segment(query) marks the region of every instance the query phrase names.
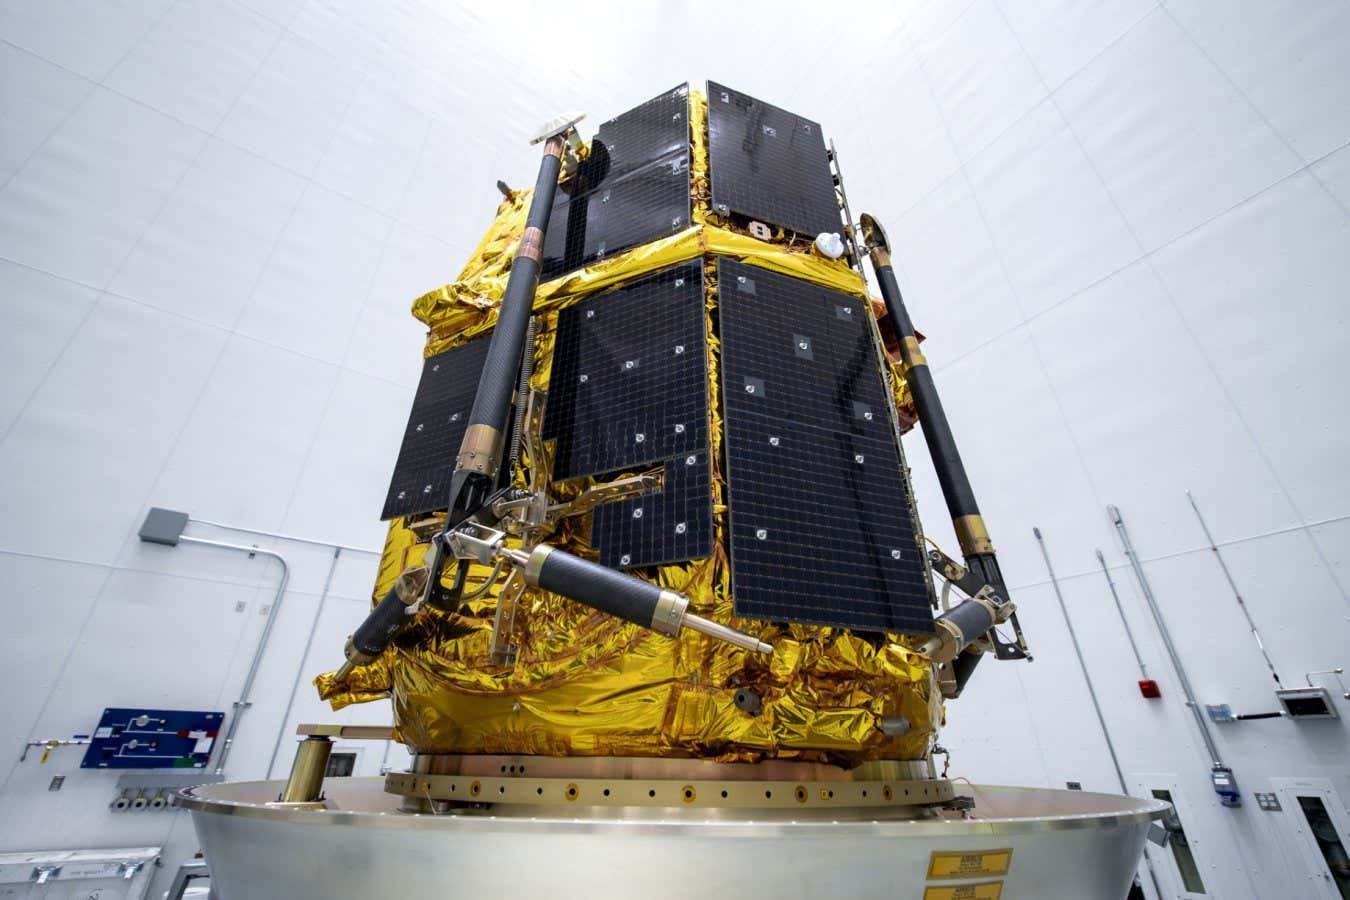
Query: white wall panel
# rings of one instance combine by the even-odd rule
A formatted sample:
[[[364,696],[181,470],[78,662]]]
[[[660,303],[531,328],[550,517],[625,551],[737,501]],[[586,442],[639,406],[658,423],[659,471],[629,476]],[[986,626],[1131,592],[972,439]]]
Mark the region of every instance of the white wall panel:
[[[299,174],[310,176],[326,152],[361,81],[360,69],[354,61],[336,58],[290,32],[281,39],[217,131],[219,136]]]
[[[1326,417],[1345,403],[1344,386],[1350,382],[1350,360],[1345,352],[1350,316],[1343,301],[1350,278],[1350,222],[1315,179],[1303,174],[1285,181],[1157,254],[1157,266],[1188,325],[1250,427],[1259,429],[1261,445],[1300,512],[1312,521],[1344,513],[1350,506],[1350,480],[1334,475],[1350,453],[1350,430],[1333,425]],[[1295,340],[1278,340],[1282,328],[1297,328]]]
[[[21,551],[109,563],[126,535],[139,525],[139,509],[224,342],[224,334],[201,325],[105,294],[0,447],[0,471],[23,475],[0,479],[0,507],[10,512],[0,519],[0,546]]]
[[[1045,97],[1045,87],[992,0],[976,0],[949,29],[931,41],[917,35],[914,42],[958,153],[967,162]]]
[[[1350,146],[1328,155],[1325,159],[1312,167],[1311,171],[1330,193],[1346,213],[1350,216]]]
[[[213,137],[111,283],[110,290],[166,310],[231,329],[245,307],[282,230],[299,201],[305,182],[298,176],[229,143]]]
[[[379,213],[315,183],[308,184],[236,326],[241,333],[335,365],[344,359],[361,306],[367,296],[392,221]]]
[[[49,0],[40,4],[24,0],[6,0],[0,7],[0,31],[7,40],[54,63],[91,79],[100,80],[127,54],[173,4],[175,0],[114,0],[93,4],[72,0]]]
[[[1189,488],[1210,513],[1216,538],[1226,540],[1296,523],[1296,514],[1151,268],[1142,262],[1128,268],[1033,321],[1029,326],[1043,357],[1050,380],[1102,501],[1120,506],[1141,553],[1151,556],[1195,547],[1202,538],[1183,493]]]
[[[34,392],[42,382],[98,299],[98,292],[85,286],[7,261],[0,261],[0,294],[5,298],[0,308],[0,355],[5,361],[5,377],[0,380],[0,434],[7,433]]]
[[[967,167],[975,194],[1026,316],[1036,315],[1123,266],[1138,255],[1138,249],[1126,225],[1053,102],[1043,102],[1024,117]]]
[[[91,91],[92,84],[82,77],[12,44],[4,43],[0,45],[0,183],[8,181]]]
[[[66,120],[0,193],[0,256],[95,286],[103,286],[113,276],[202,149],[206,138],[198,130],[100,87]]]
[[[187,511],[199,518],[265,529],[280,528],[292,488],[299,477],[320,424],[323,407],[339,375],[335,367],[236,335],[230,339],[150,493],[154,503]]]
[[[1350,125],[1343,114],[1350,105],[1350,63],[1344,51],[1350,39],[1350,8],[1337,0],[1247,0],[1219,3],[1202,0],[1167,0],[1165,8],[1305,161],[1310,162],[1350,142]]]
[[[1053,90],[1121,37],[1157,5],[1153,0],[1017,0],[998,0],[1000,9],[1047,86]]]
[[[959,174],[945,182],[888,227],[896,246],[895,263],[902,268],[901,286],[916,329],[925,335],[924,352],[937,372],[975,348],[1003,334],[1022,321],[1022,310],[1010,285],[975,198],[965,177]]]
[[[104,80],[106,86],[206,131],[213,130],[230,110],[281,35],[279,25],[231,0],[179,0]]]
[[[378,521],[414,390],[349,371],[342,372],[303,472],[296,484],[293,502],[283,524],[285,530],[299,534],[322,534],[333,540],[365,547],[382,547],[385,526]]]
[[[1222,212],[1285,175],[1299,164],[1296,156],[1165,12],[1158,9],[1057,90],[1056,100],[1146,249],[1153,249]]]

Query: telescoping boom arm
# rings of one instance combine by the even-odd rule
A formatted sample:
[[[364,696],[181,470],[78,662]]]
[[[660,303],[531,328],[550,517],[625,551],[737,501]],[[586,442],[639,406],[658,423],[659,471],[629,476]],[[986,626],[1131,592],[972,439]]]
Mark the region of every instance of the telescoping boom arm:
[[[865,213],[859,218],[862,234],[900,350],[905,376],[962,552],[966,573],[944,558],[936,560],[945,577],[970,594],[970,598],[937,617],[937,635],[926,643],[920,651],[937,663],[950,663],[955,682],[955,694],[959,694],[983,654],[976,641],[989,634],[998,658],[1028,658],[1026,647],[994,550],[932,376],[904,302],[891,263],[891,250],[884,230],[873,216]],[[993,629],[1004,622],[1011,622],[1017,640],[1004,642]]]

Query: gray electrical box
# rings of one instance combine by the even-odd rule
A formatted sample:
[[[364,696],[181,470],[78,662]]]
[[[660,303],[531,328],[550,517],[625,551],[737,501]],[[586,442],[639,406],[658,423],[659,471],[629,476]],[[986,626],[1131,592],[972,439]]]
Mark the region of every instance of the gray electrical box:
[[[1292,719],[1339,718],[1339,715],[1327,689],[1319,687],[1302,688],[1276,690],[1276,694],[1286,714]]]
[[[139,531],[139,538],[145,542],[176,546],[189,521],[188,513],[156,507],[151,507]]]

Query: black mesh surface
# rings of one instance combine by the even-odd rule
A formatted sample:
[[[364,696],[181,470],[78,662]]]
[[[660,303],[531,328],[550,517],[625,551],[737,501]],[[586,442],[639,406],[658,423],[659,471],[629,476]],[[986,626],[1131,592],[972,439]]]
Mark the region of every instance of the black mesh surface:
[[[711,551],[711,502],[708,459],[707,363],[701,262],[668,269],[619,289],[600,294],[560,313],[543,431],[545,438],[556,440],[553,477],[557,481],[665,466],[666,480],[662,493],[605,505],[594,511],[592,542],[605,565],[629,567],[703,557]]]
[[[543,249],[541,279],[547,280],[612,255],[682,230],[690,225],[688,85],[682,85],[600,125],[592,142],[590,156],[579,165],[577,174],[557,193]]]
[[[859,630],[932,634],[933,628],[925,573],[881,377],[862,300],[759,268],[723,259],[717,264],[733,588],[736,613],[744,617],[845,627]]]
[[[819,124],[710,81],[708,85],[710,173],[713,209],[721,214],[760,221],[811,237],[823,232],[841,232],[842,222],[824,141]]]
[[[709,461],[705,451],[665,461],[663,492],[603,505],[595,510],[592,529],[592,545],[599,551],[601,564],[617,568],[626,568],[691,560],[709,556],[712,545],[712,517]]]
[[[382,514],[383,520],[446,507],[450,478],[474,399],[490,339],[486,336],[426,359],[413,404]]]

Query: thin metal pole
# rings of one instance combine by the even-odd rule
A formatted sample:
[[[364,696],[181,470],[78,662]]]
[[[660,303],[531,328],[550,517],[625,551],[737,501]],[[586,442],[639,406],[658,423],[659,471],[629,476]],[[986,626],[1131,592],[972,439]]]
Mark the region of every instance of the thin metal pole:
[[[1034,527],[1033,532],[1044,560],[1051,583],[1067,628],[1075,654],[1108,750],[1122,792],[1128,795],[1129,791],[1090,675],[1057,578],[1055,573],[1041,532],[1038,527]]]
[[[1266,648],[1246,603],[1231,572],[1228,567],[1190,491],[1186,489],[1186,495],[1209,544],[1248,625],[1254,639],[1277,686],[1283,687],[1274,663]]]
[[[372,549],[341,544],[335,542],[298,536],[282,533],[256,529],[190,517],[189,522],[221,529],[240,532],[292,542],[335,548],[377,556],[383,555],[381,550]]]
[[[223,775],[226,761],[230,752],[243,712],[251,706],[250,696],[259,667],[280,606],[289,582],[290,570],[287,561],[278,553],[269,549],[185,536],[180,537],[180,542],[212,547],[268,557],[277,560],[282,568],[282,573],[238,700],[233,705],[233,710],[214,773]]]
[[[270,780],[273,776],[274,767],[287,730],[287,725],[296,694],[300,687],[307,661],[341,553],[342,547],[334,547],[334,552],[306,642],[299,657],[300,661],[279,727],[276,741],[268,765],[266,778]]]
[[[1096,548],[1095,552],[1107,582],[1126,635],[1143,678],[1148,679],[1147,669],[1135,640],[1131,629],[1124,613],[1117,589],[1101,550]]]
[[[1077,659],[1084,682],[1087,688],[1122,791],[1126,796],[1130,793],[1103,714],[1087,667],[1056,575],[1049,557],[1047,548],[1039,527],[1034,527],[1033,532],[1038,543]],[[1158,879],[1146,852],[1141,859],[1153,885],[1155,896],[1161,899],[1163,895]],[[1102,554],[1098,551],[1098,558],[1102,560]],[[1116,593],[1112,583],[1112,595]],[[1109,572],[1106,579],[1111,583]],[[1140,659],[1141,672],[1144,665]],[[1138,659],[1138,649],[1134,649]],[[1103,568],[1105,572],[1105,564],[1103,559]]]
[[[1210,756],[1212,767],[1223,767],[1222,762],[1204,716],[1198,704],[1183,665],[1133,546],[1118,508],[1109,504],[1107,511],[1112,522],[1116,527],[1126,555],[1131,565],[1159,632],[1186,699],[1186,703],[1192,714]]]

